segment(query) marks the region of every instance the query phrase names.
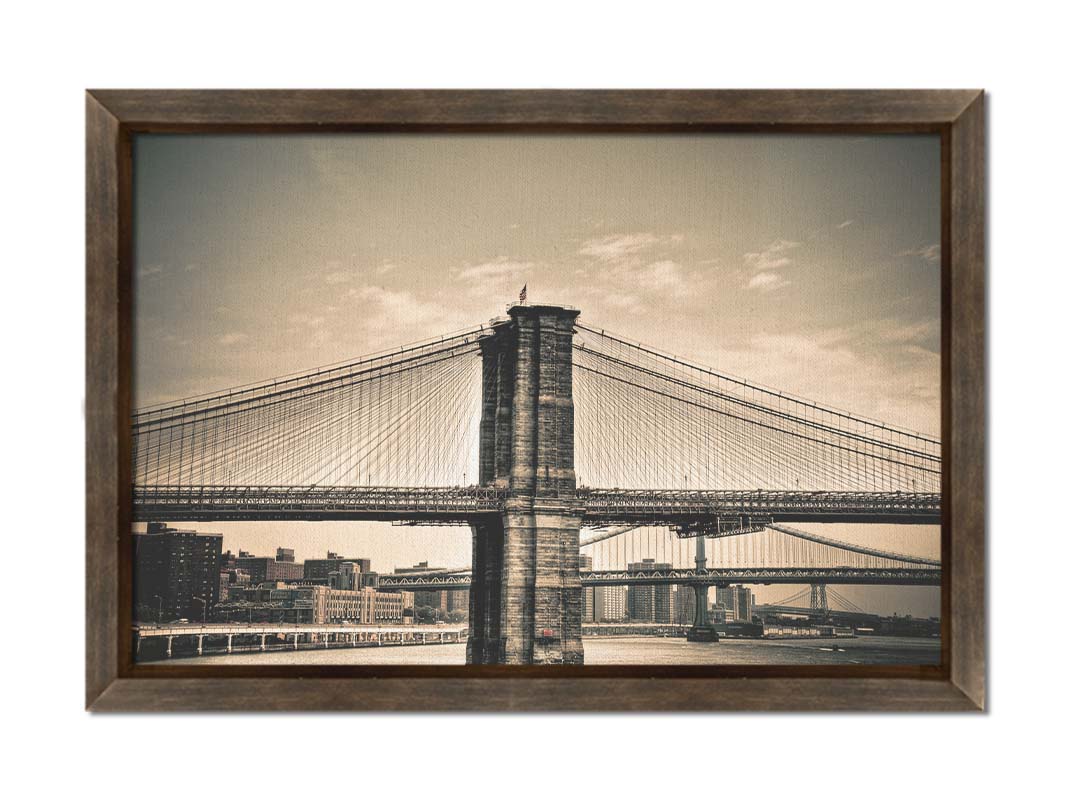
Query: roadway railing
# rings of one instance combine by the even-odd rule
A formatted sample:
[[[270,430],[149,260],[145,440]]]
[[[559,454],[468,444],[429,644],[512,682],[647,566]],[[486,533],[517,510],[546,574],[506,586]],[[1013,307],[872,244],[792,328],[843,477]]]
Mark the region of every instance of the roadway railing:
[[[617,585],[702,584],[804,584],[813,583],[869,585],[940,585],[941,571],[932,569],[888,568],[823,568],[746,567],[698,570],[694,568],[654,570],[605,570],[580,573],[582,586]]]
[[[502,511],[512,495],[507,489],[477,486],[451,487],[137,486],[133,488],[133,516],[136,521],[255,520],[319,520],[338,519],[422,522],[471,522]],[[863,492],[595,489],[582,487],[573,495],[585,522],[592,524],[682,525],[728,517],[755,516],[770,521],[880,522],[914,524],[940,524],[942,499],[939,494]]]
[[[505,490],[474,486],[460,487],[341,487],[208,486],[189,487],[151,486],[133,488],[134,519],[140,521],[258,519],[339,519],[456,521],[465,522],[487,513],[498,512],[506,496]]]
[[[656,570],[601,570],[580,572],[581,586],[701,584],[804,584],[813,583],[867,585],[914,585],[937,586],[941,581],[941,570],[930,568],[875,568],[841,567],[832,568],[786,567],[741,567],[709,569],[699,571],[694,568],[675,568]],[[419,576],[390,575],[379,577],[378,589],[385,591],[411,591],[460,590],[470,588],[472,576],[468,575]]]
[[[600,524],[677,525],[720,517],[758,516],[774,521],[887,522],[911,524],[940,524],[941,498],[940,494],[891,492],[753,491],[663,490],[620,489],[582,489],[577,493],[584,507],[583,520]]]

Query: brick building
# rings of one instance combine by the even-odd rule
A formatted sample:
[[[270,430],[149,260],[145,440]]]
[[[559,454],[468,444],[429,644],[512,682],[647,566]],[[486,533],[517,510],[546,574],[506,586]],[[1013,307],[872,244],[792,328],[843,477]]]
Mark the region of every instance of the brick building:
[[[133,537],[133,585],[135,617],[148,621],[170,621],[181,618],[201,620],[209,616],[219,597],[222,535],[170,528],[160,523],[149,523],[147,533],[135,533]]]

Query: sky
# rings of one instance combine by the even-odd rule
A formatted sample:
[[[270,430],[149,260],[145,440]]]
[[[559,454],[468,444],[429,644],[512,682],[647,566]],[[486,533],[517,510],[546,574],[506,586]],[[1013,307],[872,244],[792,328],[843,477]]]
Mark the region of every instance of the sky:
[[[927,434],[939,435],[940,303],[940,148],[936,136],[683,135],[317,134],[313,135],[139,135],[134,144],[135,330],[135,406],[149,405],[304,370],[485,322],[503,314],[525,283],[531,303],[560,303],[581,308],[581,321],[777,389]],[[227,546],[268,554],[278,545],[294,546],[299,558],[320,556],[328,549],[371,558],[381,570],[426,559],[446,566],[469,564],[469,533],[461,528],[402,528],[367,523],[214,524]],[[936,526],[835,526],[828,535],[931,556],[939,550]],[[936,589],[858,590],[848,590],[885,611],[937,614]]]

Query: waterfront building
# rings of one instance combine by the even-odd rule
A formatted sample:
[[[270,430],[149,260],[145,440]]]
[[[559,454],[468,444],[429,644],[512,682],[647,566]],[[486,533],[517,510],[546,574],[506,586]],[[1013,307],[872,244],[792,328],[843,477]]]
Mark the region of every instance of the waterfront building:
[[[594,622],[615,622],[624,621],[627,616],[627,586],[599,586],[594,588]]]
[[[696,602],[694,589],[690,586],[684,585],[675,586],[674,601],[674,620],[675,624],[687,625],[692,625],[695,619]]]
[[[742,586],[716,586],[716,603],[723,606],[727,621],[751,622],[755,606],[755,596],[751,590]]]
[[[729,613],[732,619],[733,611],[728,612],[722,604],[715,602],[709,609],[710,622],[714,625],[725,625],[727,622],[727,613]]]
[[[469,614],[469,590],[449,590],[447,594],[448,613],[458,613]]]
[[[412,592],[381,592],[375,589],[345,590],[337,590],[320,587],[311,587],[325,595],[322,623],[401,623],[406,603],[413,604]]]
[[[460,603],[464,601],[458,599],[452,600],[453,590],[434,590],[432,591],[414,591],[414,606],[419,607],[430,607],[442,615],[449,613],[451,603]],[[409,567],[398,567],[394,570],[395,574],[430,572],[441,568],[428,565],[427,560]],[[465,590],[464,594],[470,594]]]
[[[219,598],[222,535],[170,528],[160,523],[149,523],[147,533],[135,533],[133,537],[133,589],[136,617],[141,619],[170,621],[177,619],[201,620],[209,617]]]
[[[285,548],[278,548],[276,558],[264,557],[258,557],[245,551],[240,551],[234,562],[236,568],[244,570],[249,574],[251,583],[258,584],[269,582],[293,582],[302,580],[304,576],[303,563],[297,563],[292,560],[279,560],[279,556],[287,559],[292,556],[293,551]]]
[[[225,568],[220,571],[220,583],[218,597],[218,603],[229,599],[231,588],[243,588],[249,586],[251,583],[249,574],[244,570],[233,568]]]
[[[365,572],[361,572],[360,576],[361,588],[378,588],[379,582],[379,576],[377,572],[369,571]],[[368,559],[366,563],[370,563]]]
[[[727,585],[716,585],[715,590],[715,603],[723,607],[724,610],[735,611],[735,600],[734,587]]]
[[[737,620],[743,622],[752,622],[752,619],[756,601],[754,593],[749,589],[745,587],[738,587],[737,602]]]
[[[374,589],[334,589],[326,586],[277,584],[231,589],[229,600],[217,606],[217,617],[236,622],[277,622],[293,624],[377,624],[402,622],[405,608],[413,607],[412,592],[380,592]]]
[[[594,622],[596,618],[595,590],[594,587],[585,587],[582,591],[582,622]],[[592,558],[588,555],[583,554],[579,555],[578,564],[579,571],[588,571],[592,570]]]
[[[328,584],[330,573],[344,570],[343,565],[348,564],[354,565],[354,571],[361,576],[371,571],[371,562],[369,558],[355,558],[345,557],[331,551],[327,551],[326,559],[305,559],[304,564],[303,581],[310,583]],[[361,583],[352,588],[360,588]]]
[[[674,594],[672,585],[643,586],[636,585],[629,588],[628,597],[628,608],[629,618],[634,621],[658,622],[671,623]],[[653,571],[666,571],[672,567],[669,563],[656,562],[651,558],[627,565],[629,572]]]
[[[361,588],[360,574],[358,564],[351,562],[338,562],[336,570],[330,571],[327,576],[327,584],[331,589],[354,590]]]

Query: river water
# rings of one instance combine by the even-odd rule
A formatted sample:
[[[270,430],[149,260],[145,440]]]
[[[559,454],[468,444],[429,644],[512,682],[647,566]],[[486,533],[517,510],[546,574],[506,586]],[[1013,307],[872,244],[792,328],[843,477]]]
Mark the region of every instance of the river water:
[[[848,639],[769,640],[757,639],[725,639],[717,643],[690,643],[681,638],[657,638],[647,636],[586,638],[584,642],[586,665],[742,665],[873,664],[937,664],[940,659],[940,639],[871,636]],[[445,644],[341,649],[256,652],[242,654],[206,656],[181,660],[183,664],[243,664],[437,665],[465,663],[465,644]]]

